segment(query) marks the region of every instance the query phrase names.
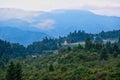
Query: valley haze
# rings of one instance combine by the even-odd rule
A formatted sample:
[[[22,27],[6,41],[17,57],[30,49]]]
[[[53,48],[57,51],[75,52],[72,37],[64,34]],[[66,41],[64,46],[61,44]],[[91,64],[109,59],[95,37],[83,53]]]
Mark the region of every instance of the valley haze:
[[[94,33],[92,34],[98,33],[104,30],[105,31],[117,30],[120,29],[120,17],[116,16],[112,16],[100,15],[87,10],[73,9],[62,9],[50,11],[28,11],[20,9],[8,8],[0,8],[0,38],[11,42],[18,42],[24,44],[27,42],[27,44],[32,43],[32,42],[42,40],[42,38],[46,36],[50,37],[54,37],[65,36],[71,32],[75,31],[76,30],[83,30],[88,33]],[[25,36],[29,36],[29,38],[27,37]]]

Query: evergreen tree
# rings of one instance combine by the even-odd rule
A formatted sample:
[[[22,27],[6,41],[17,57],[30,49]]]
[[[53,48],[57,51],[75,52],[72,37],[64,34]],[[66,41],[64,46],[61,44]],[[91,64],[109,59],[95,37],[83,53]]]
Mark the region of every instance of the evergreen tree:
[[[95,44],[94,45],[94,50],[95,48],[98,52],[103,48],[103,44],[99,42]]]
[[[54,71],[54,68],[52,64],[50,64],[49,69],[49,71]]]
[[[15,73],[16,75],[15,70],[15,64],[12,62],[11,62],[8,67],[6,76],[6,80],[15,80]]]
[[[14,80],[22,80],[22,68],[20,64],[21,63],[17,63],[15,67],[15,71],[16,73],[15,77],[16,79]]]
[[[100,55],[100,59],[103,60],[107,60],[108,57],[106,48],[103,48]]]
[[[16,65],[12,62],[11,61],[8,67],[6,76],[6,80],[22,80],[22,69],[20,63],[17,63]]]
[[[113,52],[112,44],[109,40],[105,45],[106,49],[109,54],[112,54]]]
[[[113,53],[113,57],[115,58],[119,55],[118,54],[115,50]]]
[[[83,49],[83,46],[80,44],[78,44],[78,49]]]
[[[90,38],[87,38],[85,41],[85,49],[90,50],[92,47],[92,40],[91,42]]]
[[[117,43],[114,43],[113,46],[113,56],[116,57],[120,54],[120,52],[119,54],[120,50],[119,47]]]

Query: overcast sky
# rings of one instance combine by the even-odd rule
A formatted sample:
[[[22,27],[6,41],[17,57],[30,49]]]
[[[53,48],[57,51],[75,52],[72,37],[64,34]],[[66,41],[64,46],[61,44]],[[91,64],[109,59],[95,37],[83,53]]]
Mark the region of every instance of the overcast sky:
[[[83,9],[92,11],[99,14],[108,15],[116,16],[120,16],[120,0],[0,0],[0,8],[17,8],[26,10],[41,11],[49,11],[57,9]]]

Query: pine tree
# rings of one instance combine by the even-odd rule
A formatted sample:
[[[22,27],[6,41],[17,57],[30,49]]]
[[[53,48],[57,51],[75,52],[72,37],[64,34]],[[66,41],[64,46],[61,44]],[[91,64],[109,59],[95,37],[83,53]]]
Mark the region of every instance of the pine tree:
[[[99,51],[103,48],[103,44],[99,42],[99,43],[94,44],[94,48],[98,51]]]
[[[6,80],[22,80],[22,69],[20,63],[17,63],[16,65],[12,62],[11,62],[8,67],[6,76]]]
[[[103,48],[100,55],[100,59],[103,60],[107,60],[108,57],[106,48]]]
[[[83,49],[83,46],[80,44],[78,44],[78,49]]]
[[[6,76],[6,80],[15,80],[15,73],[16,75],[15,70],[15,64],[12,62],[11,62],[8,67]]]
[[[15,77],[16,79],[14,80],[22,80],[22,68],[20,64],[21,63],[17,63],[15,67],[15,71],[16,73]]]
[[[49,69],[49,71],[54,71],[54,68],[52,64],[50,64]]]
[[[85,42],[85,49],[90,50],[92,47],[92,40],[91,42],[90,38],[87,38]]]
[[[120,52],[119,47],[117,43],[114,43],[113,46],[113,57],[117,57],[120,53],[118,52]]]

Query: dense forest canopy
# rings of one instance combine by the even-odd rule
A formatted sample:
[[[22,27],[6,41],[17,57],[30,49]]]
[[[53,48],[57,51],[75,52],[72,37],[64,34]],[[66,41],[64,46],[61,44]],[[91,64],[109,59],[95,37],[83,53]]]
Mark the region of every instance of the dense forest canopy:
[[[6,41],[0,40],[0,80],[11,80],[10,78],[12,78],[12,80],[16,80],[17,79],[22,80],[79,80],[77,79],[86,80],[119,80],[120,78],[119,76],[120,74],[120,30],[115,30],[107,32],[102,32],[98,34],[90,34],[86,33],[83,31],[77,31],[71,32],[68,36],[64,37],[60,37],[56,39],[46,37],[41,41],[34,42],[26,47],[23,46],[18,43],[11,43]],[[84,46],[80,44],[72,46],[68,44],[69,45],[63,45],[64,41],[67,41],[68,43],[85,42]],[[111,40],[116,40],[115,42],[109,41]],[[106,42],[103,41],[106,40],[110,40]],[[15,75],[13,77],[9,76],[11,75]],[[15,62],[10,62],[10,61],[14,61]],[[35,56],[30,56],[33,55]]]
[[[114,40],[120,44],[120,30],[115,30],[106,32],[102,31],[101,33],[97,34],[91,34],[87,33],[84,31],[79,30],[77,31],[71,32],[65,37],[61,37],[54,39],[55,38],[50,38],[46,37],[42,39],[44,40],[40,41],[34,42],[26,47],[23,47],[25,46],[18,44],[20,43],[10,43],[6,41],[0,40],[0,55],[1,59],[3,59],[6,63],[9,59],[10,58],[14,58],[23,56],[25,57],[27,55],[41,54],[45,51],[54,50],[58,50],[61,46],[62,48],[62,43],[63,45],[64,41],[67,41],[69,43],[84,42],[88,37],[93,41],[96,42],[101,42],[106,39],[109,40],[109,39]]]

